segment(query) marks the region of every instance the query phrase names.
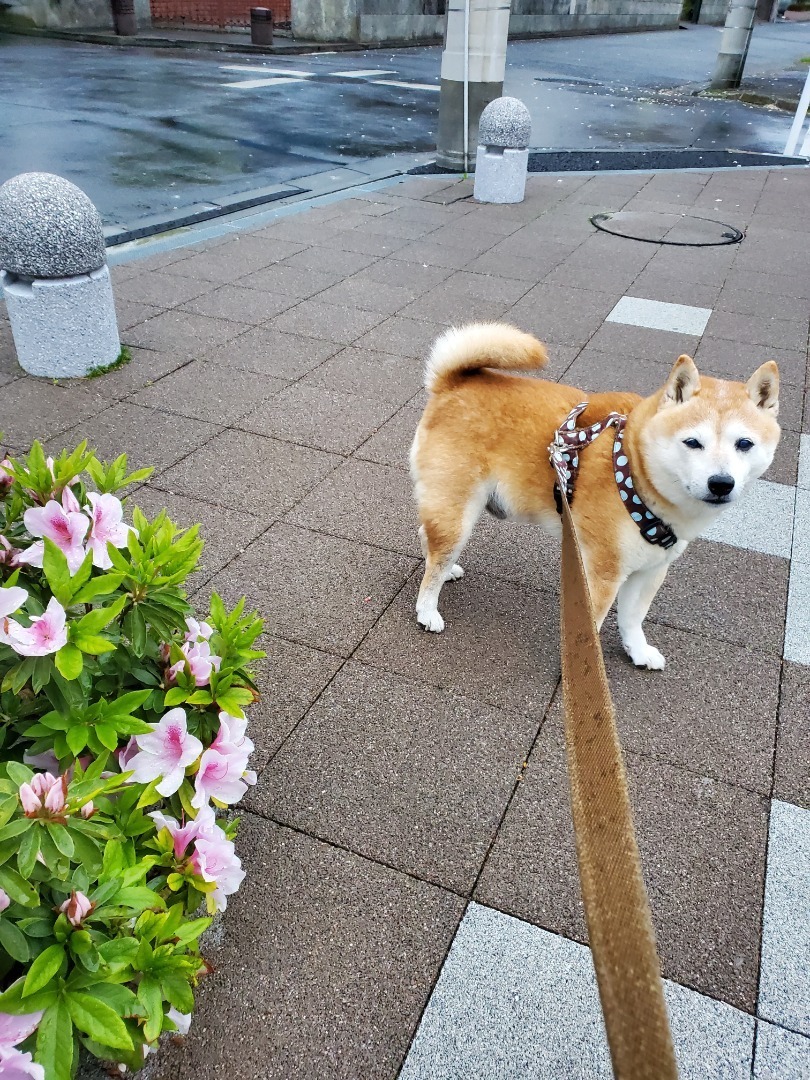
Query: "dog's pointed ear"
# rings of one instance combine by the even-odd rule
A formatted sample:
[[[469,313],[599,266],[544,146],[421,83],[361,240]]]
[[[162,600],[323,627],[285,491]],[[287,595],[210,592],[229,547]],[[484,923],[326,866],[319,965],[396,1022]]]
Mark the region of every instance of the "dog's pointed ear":
[[[693,360],[689,355],[683,354],[676,361],[664,387],[661,402],[662,408],[686,402],[696,393],[700,390],[700,378],[698,370]]]
[[[768,361],[758,368],[748,381],[746,387],[749,396],[756,406],[775,415],[778,415],[779,375],[777,364],[773,361]]]

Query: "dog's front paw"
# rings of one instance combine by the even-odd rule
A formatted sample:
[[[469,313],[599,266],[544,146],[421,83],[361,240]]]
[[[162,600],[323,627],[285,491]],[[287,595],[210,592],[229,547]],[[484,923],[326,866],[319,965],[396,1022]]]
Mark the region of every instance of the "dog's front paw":
[[[417,621],[425,629],[434,633],[439,633],[443,631],[445,627],[445,623],[443,618],[437,610],[431,611],[417,611]]]
[[[662,653],[653,646],[646,644],[643,647],[628,651],[631,659],[636,666],[653,670],[663,670],[666,664],[666,660]]]
[[[446,574],[446,581],[453,581],[461,579],[465,573],[460,564],[453,564]]]

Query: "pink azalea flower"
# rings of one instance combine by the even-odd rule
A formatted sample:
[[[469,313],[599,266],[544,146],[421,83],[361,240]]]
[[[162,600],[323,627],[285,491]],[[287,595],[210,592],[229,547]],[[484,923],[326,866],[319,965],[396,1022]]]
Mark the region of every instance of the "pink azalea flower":
[[[87,543],[89,548],[93,553],[93,565],[102,569],[109,569],[112,564],[107,548],[108,542],[117,548],[126,548],[128,532],[136,530],[123,522],[123,507],[121,501],[111,494],[88,493],[88,498],[91,505],[85,508],[92,517],[92,525]]]
[[[214,632],[213,628],[205,621],[199,622],[192,617],[186,618],[187,632],[184,638],[186,642],[196,643],[202,640],[207,641],[210,639]]]
[[[69,898],[58,908],[61,912],[66,914],[68,920],[73,927],[77,928],[81,926],[83,922],[91,913],[96,905],[90,901],[84,893],[73,890]]]
[[[13,482],[13,478],[7,469],[11,467],[11,463],[8,458],[3,458],[0,462],[0,490],[11,485]]]
[[[215,822],[215,815],[210,806],[205,806],[199,812],[196,818],[189,820],[183,827],[173,818],[164,816],[161,811],[155,811],[148,814],[155,822],[158,832],[164,828],[168,830],[173,840],[174,857],[179,861],[184,858],[189,845],[201,837],[214,838],[218,833],[224,836]]]
[[[247,758],[241,755],[231,755],[218,749],[213,744],[202,755],[195,781],[195,794],[192,800],[192,806],[199,809],[211,799],[230,805],[239,802],[247,790],[248,786],[256,783],[256,774],[245,769]]]
[[[50,773],[37,773],[32,779],[30,783],[24,783],[20,786],[19,795],[25,815],[29,817],[52,817],[61,814],[65,807],[66,803],[68,780],[66,775],[56,777]]]
[[[34,1062],[31,1054],[16,1050],[16,1045],[31,1035],[36,1029],[43,1015],[42,1011],[16,1016],[0,1013],[0,1076],[5,1080],[45,1080],[44,1067]]]
[[[192,863],[195,871],[206,881],[217,883],[212,895],[218,911],[226,911],[227,897],[238,890],[245,876],[241,863],[235,852],[234,844],[226,838],[224,833],[218,829],[219,836],[211,838],[199,838],[196,843]]]
[[[34,507],[26,510],[23,518],[26,528],[32,535],[52,540],[65,554],[71,574],[75,573],[81,565],[85,556],[83,542],[90,523],[85,515],[74,510],[68,511],[53,500],[49,500],[44,507]],[[40,540],[24,551],[18,558],[19,562],[39,567],[43,566],[44,550],[44,541]],[[66,500],[63,492],[63,501],[67,506],[78,505],[71,492]]]
[[[121,772],[126,772],[130,770],[130,763],[140,750],[134,736],[131,736],[127,744],[124,748],[117,750],[116,754]]]
[[[0,534],[0,565],[7,565],[10,567],[14,567],[18,565],[18,558],[22,551],[12,546],[4,535]]]
[[[192,1015],[179,1012],[173,1005],[168,1011],[166,1015],[175,1025],[179,1035],[183,1036],[187,1035],[191,1025]]]
[[[8,618],[11,614],[16,613],[28,598],[28,593],[25,589],[15,586],[0,589],[0,643],[12,644],[8,636],[10,625],[13,621]]]
[[[92,800],[91,800],[82,806],[80,811],[81,815],[84,819],[89,819],[96,813],[96,809]]]
[[[9,906],[11,902],[9,897],[7,893],[2,889],[0,889],[0,912],[6,910]]]
[[[44,614],[40,616],[31,616],[31,627],[24,627],[12,619],[6,619],[6,641],[18,654],[26,656],[45,656],[56,652],[66,644],[68,639],[65,610],[55,598],[51,598]]]
[[[59,770],[59,761],[52,749],[39,754],[34,755],[26,751],[23,755],[23,760],[24,764],[43,770],[50,773],[57,773]]]
[[[188,732],[185,711],[181,708],[175,708],[164,714],[160,721],[150,733],[134,736],[140,752],[129,760],[127,769],[133,772],[130,782],[149,783],[159,778],[162,782],[156,787],[157,792],[165,797],[172,795],[180,788],[184,778],[186,768],[199,757],[203,749],[201,741]]]
[[[213,654],[207,641],[203,640],[195,643],[185,642],[180,648],[185,657],[185,661],[179,661],[168,669],[167,675],[169,683],[176,681],[178,673],[188,667],[190,673],[198,687],[206,686],[210,681],[210,677],[213,670],[219,670],[221,663],[221,658]]]

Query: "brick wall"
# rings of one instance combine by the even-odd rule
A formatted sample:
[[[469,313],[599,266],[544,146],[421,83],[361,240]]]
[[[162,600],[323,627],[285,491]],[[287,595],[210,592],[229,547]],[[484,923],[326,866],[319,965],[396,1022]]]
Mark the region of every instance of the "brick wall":
[[[269,6],[273,12],[275,22],[290,22],[290,0],[151,0],[151,9],[153,22],[155,26],[230,27],[250,26],[250,8],[254,6]]]

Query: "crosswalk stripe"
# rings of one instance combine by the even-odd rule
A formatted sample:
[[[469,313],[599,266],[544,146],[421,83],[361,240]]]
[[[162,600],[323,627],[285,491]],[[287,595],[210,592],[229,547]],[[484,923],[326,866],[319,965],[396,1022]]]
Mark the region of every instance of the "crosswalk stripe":
[[[247,89],[294,83],[300,85],[304,85],[303,79],[296,77],[273,77],[265,79],[257,79],[233,82],[221,84],[225,87]]]
[[[374,85],[382,85],[408,89],[418,89],[439,92],[441,87],[437,84],[429,84],[409,82],[394,80],[376,79],[372,81]]]
[[[311,71],[300,70],[283,67],[276,67],[249,65],[220,65],[220,69],[224,71],[245,72],[258,76],[271,76],[279,75],[306,78],[312,77],[315,73]]]
[[[337,71],[327,73],[333,77],[353,78],[356,79],[369,77],[395,74],[396,71],[380,69],[357,69],[359,70]]]

